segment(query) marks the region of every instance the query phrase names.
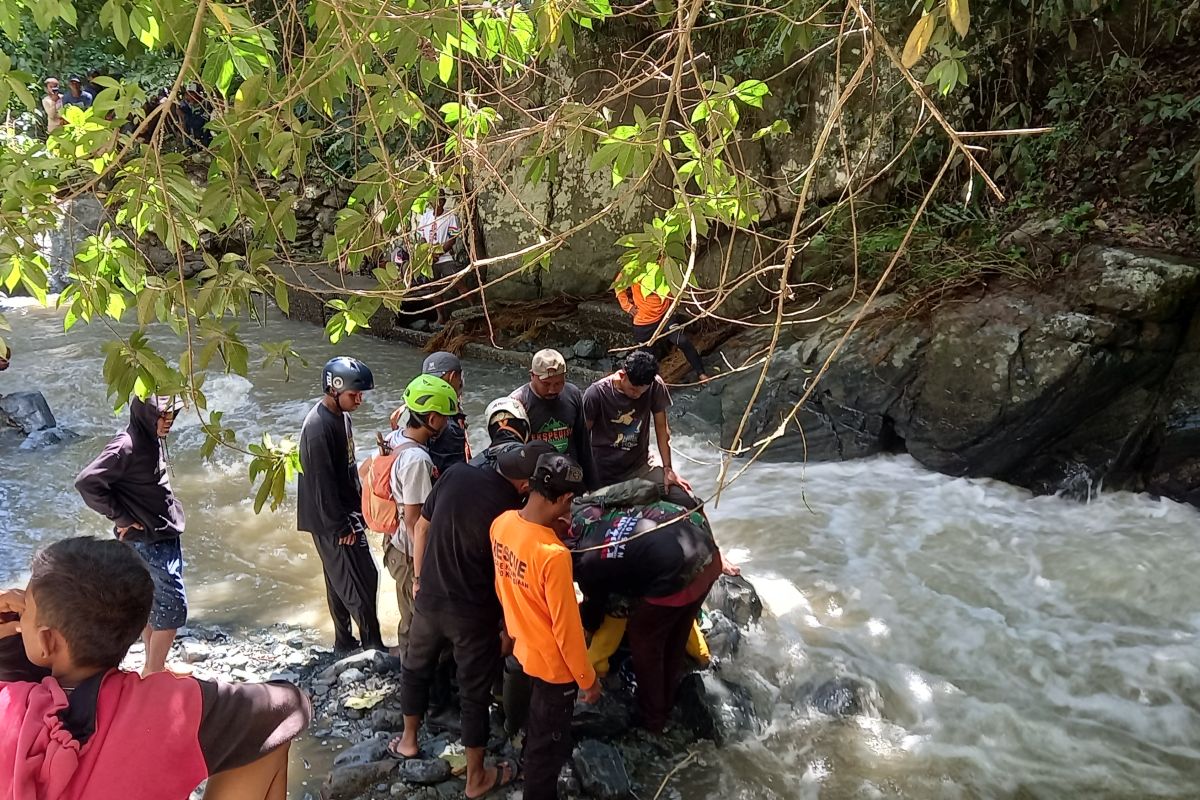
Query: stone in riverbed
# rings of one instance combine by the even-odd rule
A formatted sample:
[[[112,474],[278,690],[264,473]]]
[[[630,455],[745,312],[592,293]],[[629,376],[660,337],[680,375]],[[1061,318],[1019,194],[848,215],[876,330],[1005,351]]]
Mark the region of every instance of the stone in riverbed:
[[[703,632],[712,658],[718,661],[725,661],[736,655],[740,644],[741,632],[735,623],[719,610],[714,610],[707,613],[708,623],[708,629]]]
[[[711,673],[691,673],[685,677],[680,687],[676,704],[683,724],[701,738],[710,739],[720,745],[756,728],[755,717],[748,693],[744,688],[723,681]]]
[[[33,432],[27,436],[20,446],[20,450],[39,450],[81,438],[78,434],[69,429],[61,427],[55,427]]]
[[[331,772],[321,789],[321,800],[357,800],[375,784],[383,780],[389,779],[396,770],[397,764],[396,760],[388,759],[361,765],[337,767]]]
[[[746,627],[758,621],[763,611],[762,602],[753,586],[742,576],[722,575],[713,586],[705,603],[709,609],[720,611],[740,627]]]
[[[365,677],[364,671],[352,667],[340,673],[337,678],[338,684],[345,685],[362,681]]]
[[[589,359],[593,359],[601,357],[605,353],[602,347],[595,339],[581,339],[575,343],[572,349],[575,355],[580,358]]]
[[[198,641],[188,640],[181,643],[181,655],[182,659],[185,663],[192,664],[203,662],[209,659],[212,651],[210,646]]]
[[[392,734],[385,732],[379,732],[372,737],[349,748],[338,755],[334,761],[334,767],[362,765],[385,760],[388,754],[387,746]]]
[[[450,765],[445,761],[439,758],[431,758],[429,759],[408,759],[400,761],[396,776],[405,782],[420,785],[431,785],[440,783],[450,777],[451,773]]]
[[[17,428],[27,435],[40,431],[57,427],[57,423],[43,395],[39,392],[29,391],[25,392],[16,392],[0,397],[0,421],[9,426]]]
[[[573,736],[578,740],[593,738],[608,739],[618,736],[628,730],[631,725],[631,709],[628,701],[614,697],[612,693],[605,692],[596,704],[577,703],[575,709],[571,725]]]
[[[872,707],[872,691],[866,684],[852,678],[841,677],[828,680],[816,686],[807,697],[806,701],[808,705],[826,715],[840,717],[847,717],[859,715]]]
[[[378,650],[367,650],[344,658],[330,665],[316,676],[316,680],[324,682],[331,682],[349,669],[355,668],[362,672],[369,672],[380,671],[388,666],[388,655]]]
[[[630,779],[623,758],[614,746],[590,739],[583,741],[575,748],[572,759],[581,786],[585,794],[598,800],[621,800],[629,796],[631,789]]]

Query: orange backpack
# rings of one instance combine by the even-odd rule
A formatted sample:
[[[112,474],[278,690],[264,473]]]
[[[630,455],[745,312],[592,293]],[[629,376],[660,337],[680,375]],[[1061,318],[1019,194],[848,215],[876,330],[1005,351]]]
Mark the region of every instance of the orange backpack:
[[[361,499],[364,518],[367,525],[371,530],[381,533],[392,534],[399,528],[399,513],[391,488],[390,479],[395,460],[402,451],[419,444],[415,442],[404,442],[385,454],[377,453],[364,460],[359,467],[362,489]]]

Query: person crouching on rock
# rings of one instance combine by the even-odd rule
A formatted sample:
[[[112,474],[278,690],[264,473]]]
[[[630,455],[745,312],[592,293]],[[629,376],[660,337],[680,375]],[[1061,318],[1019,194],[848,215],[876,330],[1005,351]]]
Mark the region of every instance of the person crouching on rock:
[[[572,576],[571,555],[559,538],[566,533],[565,517],[574,496],[586,490],[582,469],[573,458],[553,453],[540,456],[530,482],[530,496],[524,509],[504,513],[493,523],[490,534],[496,574],[495,587],[502,606],[506,632],[513,639],[514,655],[533,682],[523,751],[524,793],[525,800],[549,800],[556,797],[559,772],[572,751],[570,727],[578,688],[588,704],[599,702],[601,687],[588,658]]]
[[[362,404],[364,392],[375,388],[371,370],[356,358],[336,357],[327,362],[322,371],[323,397],[306,416],[300,433],[299,456],[302,470],[298,478],[297,503],[297,529],[311,533],[322,564],[328,605],[335,629],[334,651],[345,655],[359,646],[351,631],[351,618],[358,626],[362,648],[384,650],[377,610],[378,572],[369,548],[361,502],[361,494],[350,414]]]
[[[163,671],[178,628],[186,624],[188,607],[183,578],[183,562],[180,538],[184,531],[185,519],[184,511],[171,486],[166,439],[183,404],[177,396],[150,396],[144,400],[134,397],[130,402],[130,420],[126,430],[111,440],[99,456],[78,474],[75,487],[87,505],[112,521],[117,538],[129,544],[145,562],[154,580],[154,604],[143,638],[145,642],[145,663],[142,675]]]
[[[615,506],[604,500],[585,498],[572,509],[571,542],[575,578],[585,596],[581,612],[585,627],[593,632],[601,628],[612,597],[619,597],[631,602],[626,628],[637,686],[636,698],[642,727],[652,732],[662,732],[673,706],[688,650],[701,655],[700,641],[689,648],[689,638],[699,635],[694,622],[712,586],[723,571],[723,559],[706,518],[699,512],[662,500]],[[606,659],[619,641],[611,642],[612,636],[594,635],[590,655],[593,664]],[[657,487],[646,481],[630,481],[628,485],[644,485],[646,493],[657,494]]]
[[[206,800],[283,800],[286,796],[289,743],[308,727],[312,709],[304,693],[286,682],[225,684],[160,673],[143,678],[120,670],[117,665],[144,628],[155,602],[155,581],[138,555],[121,542],[80,537],[55,542],[35,555],[27,588],[0,591],[0,781],[5,797],[31,798],[152,800],[186,797],[207,778]]]

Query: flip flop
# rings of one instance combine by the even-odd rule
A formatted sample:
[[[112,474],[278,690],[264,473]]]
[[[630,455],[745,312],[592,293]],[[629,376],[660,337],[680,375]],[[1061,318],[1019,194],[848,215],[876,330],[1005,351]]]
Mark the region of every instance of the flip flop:
[[[497,776],[496,781],[493,786],[480,795],[475,797],[471,797],[464,792],[464,796],[469,800],[482,800],[490,796],[494,793],[513,784],[516,780],[518,776],[518,771],[516,766],[511,760],[503,759],[496,762],[495,767],[497,771]]]
[[[423,760],[431,758],[419,749],[417,753],[411,756],[401,753],[392,746],[396,744],[402,739],[402,734],[393,737],[388,743],[386,750],[390,757],[400,760]]]

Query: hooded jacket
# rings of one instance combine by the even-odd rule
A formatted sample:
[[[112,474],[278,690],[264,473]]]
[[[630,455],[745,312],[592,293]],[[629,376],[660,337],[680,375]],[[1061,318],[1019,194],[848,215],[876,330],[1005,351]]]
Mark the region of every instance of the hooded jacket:
[[[130,420],[126,430],[112,439],[97,458],[81,471],[74,485],[88,506],[109,519],[118,528],[128,527],[137,521],[144,530],[131,529],[126,535],[126,540],[161,541],[180,536],[184,532],[185,519],[182,507],[171,488],[164,442],[156,435],[160,411],[160,398],[151,396],[144,401],[134,397],[130,404]]]

